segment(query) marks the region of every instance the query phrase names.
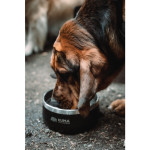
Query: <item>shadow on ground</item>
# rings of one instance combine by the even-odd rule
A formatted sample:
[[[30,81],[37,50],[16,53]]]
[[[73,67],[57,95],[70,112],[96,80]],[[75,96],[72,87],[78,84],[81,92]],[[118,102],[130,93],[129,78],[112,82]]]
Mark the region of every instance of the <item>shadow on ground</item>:
[[[25,134],[26,138],[25,145],[26,150],[67,150],[71,149],[79,150],[83,149],[92,150],[114,150],[118,149],[120,150],[124,150],[125,128],[125,119],[109,112],[108,111],[107,107],[110,103],[116,99],[125,97],[125,73],[124,69],[119,75],[117,79],[106,89],[98,93],[99,100],[100,104],[100,110],[102,115],[99,119],[98,124],[94,128],[87,132],[79,134],[73,135],[67,135],[61,134],[57,132],[54,132],[48,129],[43,122],[42,115],[42,98],[44,93],[50,89],[54,87],[56,80],[51,78],[49,74],[53,71],[50,67],[50,60],[51,52],[47,51],[39,54],[35,54],[27,58],[26,57],[25,76],[25,81],[26,85],[25,90],[25,121],[26,125]]]

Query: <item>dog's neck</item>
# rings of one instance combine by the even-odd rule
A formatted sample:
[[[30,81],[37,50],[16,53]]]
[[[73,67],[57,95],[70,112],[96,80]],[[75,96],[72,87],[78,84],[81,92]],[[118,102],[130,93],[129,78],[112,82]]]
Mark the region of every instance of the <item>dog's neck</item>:
[[[111,0],[113,1],[105,0],[87,0],[83,6],[81,8],[75,19],[76,19],[78,23],[82,26],[94,37],[97,47],[107,56],[111,63],[117,63],[124,60],[125,40],[123,24],[122,13],[122,0]]]

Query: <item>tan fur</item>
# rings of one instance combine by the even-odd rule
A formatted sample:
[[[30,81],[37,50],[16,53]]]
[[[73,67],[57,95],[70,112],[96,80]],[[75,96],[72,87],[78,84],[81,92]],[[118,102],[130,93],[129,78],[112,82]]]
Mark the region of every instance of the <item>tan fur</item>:
[[[116,113],[123,116],[125,115],[125,99],[116,99],[118,100],[113,101],[109,107],[109,108],[115,112]]]
[[[59,37],[58,35],[58,37],[53,45],[54,48],[58,51],[62,51],[62,46],[59,40],[58,41]]]

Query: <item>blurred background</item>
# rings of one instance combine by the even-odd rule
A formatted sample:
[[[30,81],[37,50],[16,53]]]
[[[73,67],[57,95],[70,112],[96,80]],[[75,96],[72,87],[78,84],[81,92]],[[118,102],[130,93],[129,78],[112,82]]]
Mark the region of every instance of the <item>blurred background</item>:
[[[80,6],[83,4],[84,0],[25,0],[25,28],[26,36],[25,41],[26,39],[25,51],[25,55],[28,56],[32,55],[33,53],[37,53],[42,52],[50,48],[51,47],[59,32],[60,27],[62,26],[64,22],[74,17]]]

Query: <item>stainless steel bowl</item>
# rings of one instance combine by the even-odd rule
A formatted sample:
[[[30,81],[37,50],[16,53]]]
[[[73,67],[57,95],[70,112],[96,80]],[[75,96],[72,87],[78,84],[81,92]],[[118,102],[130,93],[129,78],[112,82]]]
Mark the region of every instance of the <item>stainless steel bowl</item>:
[[[91,101],[90,104],[90,112],[88,117],[84,118],[82,117],[77,109],[71,110],[67,109],[63,109],[53,106],[49,103],[51,101],[52,91],[54,90],[49,90],[48,92],[44,94],[43,101],[43,115],[44,121],[46,124],[50,129],[61,133],[72,134],[83,132],[89,129],[95,125],[99,117],[99,102],[96,95]]]

